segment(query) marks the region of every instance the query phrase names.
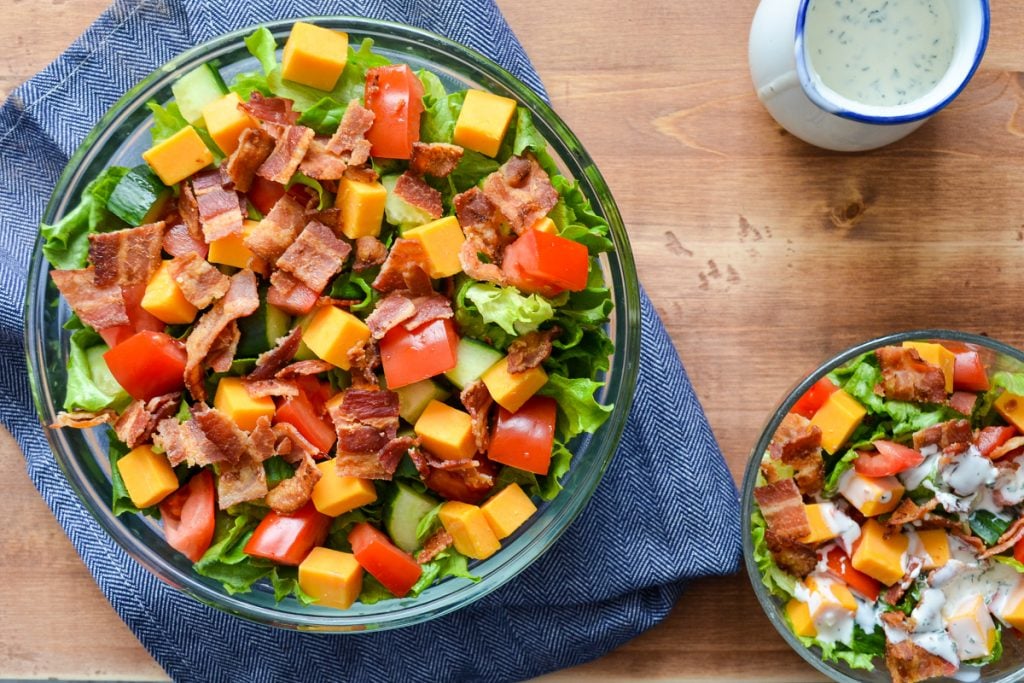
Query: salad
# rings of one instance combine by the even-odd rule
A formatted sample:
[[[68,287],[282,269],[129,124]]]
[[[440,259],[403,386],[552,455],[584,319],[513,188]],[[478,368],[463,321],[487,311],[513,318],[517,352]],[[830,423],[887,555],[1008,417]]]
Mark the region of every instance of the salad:
[[[782,601],[785,620],[804,646],[819,648],[823,659],[873,670],[882,660],[897,683],[955,675],[961,680],[975,680],[981,668],[1002,658],[1004,641],[1024,626],[1024,374],[991,371],[994,351],[962,343],[909,341],[866,353],[818,380],[796,403],[780,423],[761,462],[751,523],[755,560],[766,588]]]
[[[53,427],[107,429],[114,512],[159,518],[167,543],[190,561],[195,572],[238,594],[267,581],[276,596],[341,609],[391,598],[413,597],[447,576],[477,580],[471,563],[491,557],[561,486],[576,435],[598,430],[613,408],[594,399],[614,347],[605,331],[613,303],[596,256],[612,248],[607,223],[594,213],[578,185],[561,176],[527,110],[508,98],[477,90],[447,92],[438,75],[377,55],[368,39],[350,47],[347,34],[297,21],[279,59],[275,38],[265,27],[244,39],[261,68],[224,80],[215,63],[203,64],[174,82],[172,102],[152,102],[152,145],[135,168],[109,167],[88,185],[78,206],[56,224],[40,226],[53,282],[72,310],[66,398]]]

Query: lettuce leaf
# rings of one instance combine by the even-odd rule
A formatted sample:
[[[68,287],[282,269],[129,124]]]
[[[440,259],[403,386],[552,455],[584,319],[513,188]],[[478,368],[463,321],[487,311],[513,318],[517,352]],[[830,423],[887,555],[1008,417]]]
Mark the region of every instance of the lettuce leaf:
[[[360,272],[348,270],[337,277],[330,288],[330,296],[338,298],[356,301],[349,309],[354,313],[370,313],[379,297],[377,291],[372,288],[371,284],[379,271],[377,267]]]
[[[515,131],[512,146],[512,154],[519,156],[528,151],[533,153],[541,167],[551,176],[555,176],[559,173],[557,166],[547,150],[547,142],[533,124],[532,115],[528,109],[523,106],[517,106],[516,113]]]
[[[846,662],[851,668],[869,670],[874,670],[875,666],[873,662],[875,658],[884,656],[885,644],[884,632],[879,628],[868,634],[859,625],[855,625],[853,637],[849,646],[841,643],[828,643],[819,641],[815,638],[803,637],[797,637],[807,647],[817,646],[821,651],[823,660],[835,662]]]
[[[558,191],[560,198],[549,215],[558,228],[561,236],[585,244],[592,256],[609,251],[615,246],[608,236],[610,231],[607,221],[595,213],[589,201],[580,188],[578,181],[570,181],[558,174],[551,176],[552,186]]]
[[[558,406],[558,423],[557,430],[562,441],[567,442],[577,435],[584,432],[593,433],[604,423],[613,410],[613,405],[603,405],[598,403],[593,394],[604,384],[585,378],[569,378],[556,374],[550,374],[547,383],[536,393],[556,399]]]
[[[781,569],[775,562],[765,540],[766,522],[763,515],[758,509],[751,516],[751,533],[754,544],[753,556],[761,575],[762,582],[772,595],[782,599],[787,600],[794,596],[797,581],[795,577]]]
[[[836,462],[831,471],[826,478],[823,488],[822,495],[827,498],[833,498],[838,492],[839,481],[846,472],[853,467],[853,462],[858,458],[858,454],[855,450],[850,449],[840,458]]]
[[[470,285],[463,295],[473,304],[485,324],[495,324],[510,335],[520,335],[537,330],[541,324],[554,318],[554,310],[550,301],[536,294],[524,295],[514,287],[503,287],[490,283],[477,282]]]
[[[467,579],[477,583],[481,578],[468,571],[468,558],[451,547],[444,551],[440,553],[431,561],[422,565],[422,575],[410,591],[410,597],[416,597],[435,582],[450,577]]]
[[[541,476],[513,467],[506,466],[502,468],[497,477],[497,491],[513,483],[518,484],[528,495],[546,500],[553,500],[564,488],[561,482],[562,478],[569,470],[573,454],[563,443],[556,439],[553,445],[552,456],[548,474]]]
[[[113,393],[106,391],[97,384],[94,378],[95,373],[90,363],[88,349],[104,343],[97,332],[83,325],[75,316],[65,327],[76,328],[70,339],[65,399],[63,405],[64,409],[70,411],[78,410],[99,411],[123,399],[123,392],[119,390]]]
[[[269,578],[274,591],[275,601],[279,602],[289,596],[294,596],[302,605],[308,605],[315,602],[314,598],[301,589],[298,580],[298,568],[276,565],[270,573]]]
[[[333,201],[332,194],[326,191],[320,182],[317,180],[297,171],[292,176],[286,186],[287,190],[297,184],[305,186],[315,191],[318,197],[318,203],[317,210],[321,211],[329,207]]]
[[[275,567],[270,562],[257,559],[245,554],[243,549],[260,520],[243,514],[234,516],[218,511],[216,521],[213,543],[200,560],[193,565],[197,574],[219,581],[229,594],[249,592],[256,582],[271,575]]]
[[[129,168],[113,166],[106,169],[94,180],[87,185],[77,206],[56,224],[40,224],[40,231],[44,239],[43,254],[55,269],[76,269],[85,267],[88,258],[89,234],[129,227],[106,209],[108,199],[121,178],[129,172]]]
[[[336,132],[347,108],[347,104],[340,103],[327,95],[302,113],[297,122],[299,124],[313,129],[318,135],[331,136]]]

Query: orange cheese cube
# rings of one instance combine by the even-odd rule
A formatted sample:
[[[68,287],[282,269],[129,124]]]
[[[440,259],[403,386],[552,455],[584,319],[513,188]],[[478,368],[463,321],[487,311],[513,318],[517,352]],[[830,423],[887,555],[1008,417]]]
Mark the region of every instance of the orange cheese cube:
[[[891,511],[896,508],[900,501],[905,489],[901,482],[895,476],[877,477],[867,477],[857,473],[854,469],[850,469],[840,477],[838,490],[848,501],[864,515],[870,517],[880,515]]]
[[[342,476],[338,474],[335,460],[331,459],[318,463],[317,466],[322,475],[314,486],[311,496],[315,507],[320,512],[329,516],[335,517],[373,502],[377,500],[376,489],[371,481],[351,476]]]
[[[1024,397],[1005,390],[994,402],[993,406],[998,413],[1005,419],[1012,424],[1019,430],[1024,431]]]
[[[824,503],[820,504],[809,504],[805,505],[805,511],[812,531],[806,536],[800,539],[800,542],[807,544],[818,544],[836,537],[837,533],[833,530],[829,524],[827,516],[834,509],[834,505],[830,503]]]
[[[453,132],[453,143],[488,156],[494,157],[498,152],[517,107],[515,100],[479,90],[469,89],[467,93]]]
[[[819,427],[822,432],[822,447],[827,451],[834,454],[847,440],[862,421],[866,414],[866,409],[855,399],[843,390],[833,392],[811,420],[811,424]]]
[[[515,412],[546,383],[548,378],[546,372],[539,366],[520,373],[513,374],[508,371],[508,360],[507,356],[486,371],[481,378],[495,402],[511,412]]]
[[[260,222],[246,219],[243,223],[243,232],[226,236],[210,242],[207,259],[209,262],[241,268],[248,268],[253,266],[253,260],[256,258],[250,249],[244,244],[244,239],[249,236],[254,228],[259,225]]]
[[[950,558],[950,551],[947,531],[941,529],[915,531],[916,535],[920,543],[920,548],[925,553],[923,569],[930,570],[939,568],[947,564]]]
[[[537,509],[533,502],[517,483],[512,483],[486,501],[480,508],[497,539],[503,539],[511,535],[528,519],[535,513]]]
[[[370,331],[362,321],[353,315],[335,306],[325,306],[316,313],[303,335],[303,342],[320,358],[346,371],[352,366],[348,356],[349,351],[358,344],[370,340]]]
[[[868,519],[863,526],[860,542],[851,559],[853,567],[888,585],[892,585],[903,577],[902,557],[908,547],[908,539],[903,533],[893,533],[886,539],[885,528],[874,519]]]
[[[472,419],[467,413],[449,406],[435,399],[430,402],[414,425],[414,431],[420,438],[424,448],[439,457],[450,460],[460,460],[472,458],[477,452],[472,430]]]
[[[295,22],[283,51],[281,73],[282,78],[326,91],[333,90],[346,64],[348,53],[348,35],[343,32],[330,30],[304,22]]]
[[[252,431],[260,417],[273,418],[276,409],[273,398],[268,396],[258,397],[251,396],[245,386],[242,377],[223,377],[218,383],[214,401],[214,407],[232,419],[239,428],[248,431]]]
[[[152,446],[147,444],[135,448],[117,461],[118,470],[133,504],[139,508],[145,508],[157,504],[179,487],[178,479],[166,456],[153,451]]]
[[[245,130],[259,126],[258,122],[238,106],[243,102],[237,93],[232,92],[206,105],[202,110],[202,115],[211,137],[224,154],[229,155],[235,151],[239,144],[239,137]]]
[[[956,643],[958,655],[965,661],[986,657],[990,655],[996,643],[997,631],[982,595],[976,594],[966,598],[953,608],[953,613],[947,620],[947,630],[952,640]]]
[[[546,216],[536,222],[531,229],[548,234],[558,235],[559,231],[557,226],[553,220],[550,217]]]
[[[1005,603],[997,614],[1001,619],[1011,626],[1020,630],[1024,630],[1024,578],[1019,578],[1016,587],[1007,598]]]
[[[821,614],[823,609],[831,607],[836,607],[849,612],[854,612],[857,608],[856,600],[846,585],[840,582],[828,579],[821,581],[812,574],[805,579],[806,588],[813,593],[817,593],[822,599],[817,611],[812,614],[812,619]]]
[[[383,220],[387,193],[386,188],[379,182],[367,183],[343,177],[339,187],[336,204],[340,208],[342,216],[342,233],[351,240],[364,236],[375,236],[379,235]]]
[[[196,131],[192,126],[187,126],[170,137],[144,152],[142,156],[164,184],[170,186],[190,176],[213,162],[213,155]]]
[[[348,609],[358,597],[362,588],[363,570],[352,554],[322,547],[314,547],[300,564],[298,570],[298,581],[301,589],[316,600],[316,604],[341,609]]]
[[[955,355],[950,351],[940,344],[927,342],[905,341],[902,345],[907,348],[915,349],[923,360],[942,369],[945,380],[945,390],[947,394],[952,393],[954,388],[954,377]]]
[[[141,301],[141,307],[165,323],[170,324],[188,324],[194,320],[198,311],[196,307],[185,298],[171,274],[169,266],[170,261],[163,261],[147,285],[144,295]]]
[[[438,514],[441,523],[452,537],[456,550],[470,558],[482,560],[494,554],[500,547],[500,543],[479,507],[458,501],[450,501],[443,504]]]
[[[815,637],[817,633],[814,623],[811,617],[809,608],[807,603],[802,602],[794,598],[789,601],[785,607],[785,612],[790,622],[793,631],[797,636],[804,637]]]
[[[465,241],[465,237],[456,216],[447,216],[442,218],[403,232],[403,237],[419,241],[426,252],[431,270],[429,274],[431,278],[440,278],[452,276],[462,272],[462,268],[459,256],[460,249]]]

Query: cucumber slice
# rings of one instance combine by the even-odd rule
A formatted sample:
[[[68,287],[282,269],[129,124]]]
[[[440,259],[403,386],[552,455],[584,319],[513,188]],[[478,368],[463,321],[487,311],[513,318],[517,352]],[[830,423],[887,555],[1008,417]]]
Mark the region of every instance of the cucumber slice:
[[[398,395],[400,410],[400,417],[409,423],[414,424],[430,402],[435,399],[442,401],[448,398],[450,394],[429,378],[394,390]]]
[[[194,123],[202,117],[202,109],[208,104],[228,93],[228,89],[219,72],[215,67],[208,63],[200,66],[181,77],[172,86],[172,90],[182,115],[190,124]]]
[[[111,405],[118,408],[131,402],[131,398],[112,375],[104,358],[104,354],[110,349],[106,344],[100,344],[89,348],[85,352],[91,378],[96,387],[105,394],[114,397]]]
[[[107,209],[133,227],[153,222],[162,215],[167,204],[173,193],[170,188],[164,185],[148,165],[142,164],[132,169],[124,175],[115,187],[107,201]]]
[[[463,389],[474,381],[480,378],[483,373],[503,358],[503,354],[495,349],[481,342],[468,338],[461,338],[457,350],[457,365],[451,370],[446,372],[445,376],[459,389]]]
[[[304,341],[300,341],[298,349],[295,355],[295,360],[313,360],[319,357],[306,345]],[[313,318],[314,312],[311,312],[304,315],[297,317],[294,324],[301,328],[304,334]]]
[[[241,334],[236,354],[237,359],[254,358],[260,354],[271,349],[278,338],[288,333],[291,328],[291,316],[266,301],[266,288],[261,288],[260,295],[260,305],[256,312],[238,321],[239,328]]]
[[[384,520],[387,531],[395,545],[409,553],[416,551],[420,546],[415,533],[420,520],[429,512],[438,505],[439,501],[430,496],[419,492],[402,482],[395,482],[395,491],[394,495],[385,508]]]
[[[410,204],[396,195],[393,191],[399,175],[392,175],[381,178],[381,182],[387,191],[385,206],[385,214],[387,222],[398,227],[403,231],[433,221],[429,213]]]

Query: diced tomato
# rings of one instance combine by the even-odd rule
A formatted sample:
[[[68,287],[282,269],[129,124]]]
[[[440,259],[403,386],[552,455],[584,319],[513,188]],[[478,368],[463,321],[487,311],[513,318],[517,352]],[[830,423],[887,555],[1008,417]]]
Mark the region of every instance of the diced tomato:
[[[954,389],[978,392],[988,390],[990,385],[986,370],[978,352],[973,350],[956,353],[954,369]]]
[[[183,389],[184,384],[184,373],[187,355],[183,344],[162,332],[142,331],[136,333],[104,354],[104,358],[111,373],[117,381],[133,398],[144,400]]]
[[[924,456],[918,451],[894,442],[883,440],[878,440],[873,443],[878,453],[860,452],[854,463],[854,467],[858,474],[869,477],[882,477],[894,475],[919,465],[924,461]]]
[[[422,575],[422,568],[412,557],[393,544],[387,536],[366,522],[362,522],[355,525],[348,535],[348,539],[357,562],[391,592],[398,597],[405,597]]]
[[[173,226],[165,233],[163,241],[163,250],[175,257],[195,252],[205,259],[208,254],[208,246],[204,241],[196,239],[190,232],[186,225],[180,223]]]
[[[826,554],[826,562],[830,572],[845,582],[849,588],[857,592],[870,601],[877,601],[881,590],[881,583],[869,576],[855,569],[846,553],[839,546],[835,546]]]
[[[570,291],[580,291],[586,288],[589,268],[589,252],[583,244],[560,236],[530,229],[508,246],[504,254],[503,270],[516,286],[525,291],[538,284]],[[511,254],[512,264],[508,263]]]
[[[500,407],[488,453],[490,460],[540,475],[546,475],[550,466],[557,413],[557,402],[552,398],[540,396],[533,396],[517,412],[512,413]]]
[[[439,319],[424,324],[412,331],[408,331],[401,324],[389,331],[380,342],[380,352],[383,369],[388,388],[393,390],[442,373],[454,368],[457,362],[457,348],[459,339],[453,323],[450,319]]]
[[[366,136],[372,145],[371,156],[393,159],[410,159],[413,143],[419,140],[420,118],[423,111],[423,85],[406,63],[371,68],[367,71],[364,93],[365,107],[374,113],[374,120]]]
[[[527,275],[521,265],[522,255],[514,250],[506,249],[503,259],[501,268],[509,283],[525,293],[535,293],[552,299],[562,293],[564,289]]]
[[[973,411],[977,398],[977,394],[970,392],[957,390],[953,393],[949,400],[950,407],[963,415],[970,416]]]
[[[497,468],[489,458],[478,455],[474,460],[478,463],[474,469],[451,469],[431,468],[424,482],[428,488],[437,493],[446,500],[454,500],[476,505],[488,497],[493,487],[493,477],[497,475]],[[487,475],[482,477],[478,474]]]
[[[798,414],[809,419],[813,417],[824,404],[831,394],[835,392],[839,388],[827,377],[822,377],[809,388],[797,401],[792,408],[791,412]]]
[[[1020,539],[1015,545],[1013,551],[1014,558],[1019,562],[1024,563],[1024,539]]]
[[[130,322],[126,325],[109,327],[98,331],[108,346],[113,347],[126,340],[136,332],[147,330],[162,332],[167,325],[144,309],[140,304],[145,293],[146,285],[140,284],[126,287],[122,287],[122,294],[125,304],[126,312]]]
[[[285,185],[268,180],[256,175],[247,195],[249,201],[261,214],[267,215],[276,203],[285,193]]]
[[[166,540],[169,545],[185,555],[193,562],[197,562],[210,546],[215,531],[215,489],[212,474],[209,470],[203,469],[175,492],[163,500],[159,506]]]
[[[325,456],[336,440],[337,436],[333,425],[318,412],[306,394],[303,392],[296,396],[284,398],[278,405],[274,418],[275,423],[288,423],[292,425],[311,443],[320,450],[321,456]]]
[[[307,375],[296,377],[290,380],[297,384],[310,402],[316,414],[322,416],[325,412],[325,404],[331,397],[333,393],[331,386],[329,382],[322,382],[314,376]]]
[[[244,552],[249,555],[268,559],[279,564],[298,566],[314,547],[322,545],[326,539],[332,518],[317,511],[312,500],[296,512],[286,515],[271,511],[263,518],[244,548]]]
[[[988,457],[995,450],[1017,434],[1017,430],[1012,426],[990,426],[982,429],[975,435],[975,444],[981,454]]]

